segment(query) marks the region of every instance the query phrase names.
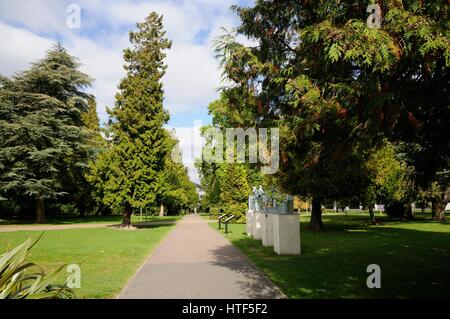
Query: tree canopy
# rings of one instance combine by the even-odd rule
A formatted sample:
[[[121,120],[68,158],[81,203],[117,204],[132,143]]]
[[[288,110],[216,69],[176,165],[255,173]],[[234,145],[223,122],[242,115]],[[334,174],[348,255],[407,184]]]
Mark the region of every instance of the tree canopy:
[[[367,25],[367,8],[371,1],[295,1],[289,2],[258,0],[253,7],[234,7],[241,21],[235,33],[225,33],[216,43],[217,53],[224,69],[224,77],[232,83],[221,91],[226,102],[220,110],[216,109],[214,115],[223,114],[226,125],[242,125],[262,127],[279,127],[281,131],[281,167],[277,178],[280,184],[294,194],[313,196],[315,200],[311,223],[312,229],[321,229],[320,204],[324,198],[347,196],[347,189],[354,194],[370,185],[364,178],[363,168],[371,149],[376,149],[385,137],[395,142],[414,143],[423,146],[422,159],[433,164],[428,166],[416,165],[416,176],[426,175],[429,180],[434,180],[437,173],[448,167],[449,140],[443,141],[435,137],[449,136],[449,80],[450,52],[448,8],[446,1],[425,2],[388,0],[381,2],[383,21],[380,28],[372,28]],[[243,35],[254,41],[255,45],[247,47],[238,41],[237,35]]]
[[[11,79],[1,78],[0,91],[0,190],[5,198],[21,195],[34,198],[38,222],[45,222],[45,199],[52,199],[66,195],[65,176],[77,175],[73,169],[82,164],[78,157],[87,152],[89,133],[81,118],[88,109],[89,95],[83,92],[92,84],[92,79],[79,70],[80,65],[77,59],[68,54],[60,45],[56,45],[53,49],[49,50],[44,58],[32,64],[29,70],[19,73]]]
[[[163,194],[166,190],[167,171],[165,169],[167,155],[171,151],[172,143],[169,132],[163,128],[169,119],[169,114],[163,107],[163,100],[164,94],[161,80],[165,73],[166,67],[164,63],[165,51],[171,48],[171,41],[166,38],[166,34],[163,28],[162,17],[152,11],[144,22],[137,24],[137,31],[132,31],[129,36],[132,47],[124,50],[126,76],[120,83],[115,106],[112,110],[108,110],[111,118],[110,125],[112,140],[112,146],[101,154],[96,162],[92,166],[91,182],[96,186],[96,192],[100,200],[109,207],[124,209],[125,213],[124,226],[131,226],[130,217],[134,209],[144,208],[153,205],[162,200]]]

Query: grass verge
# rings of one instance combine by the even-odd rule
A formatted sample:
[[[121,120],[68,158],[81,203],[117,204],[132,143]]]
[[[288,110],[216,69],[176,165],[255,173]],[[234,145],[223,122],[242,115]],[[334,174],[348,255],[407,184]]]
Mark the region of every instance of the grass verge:
[[[82,218],[78,217],[69,217],[49,218],[46,223],[40,225],[56,225],[79,224],[104,224],[102,223],[120,224],[122,220],[122,215],[113,215],[111,216],[90,216]],[[183,216],[162,216],[164,217],[156,216],[143,216],[142,222],[172,222],[180,220]],[[12,220],[0,219],[0,226],[24,225],[35,225],[35,221],[25,220]],[[132,216],[132,223],[138,223],[142,221],[139,214]]]
[[[47,231],[32,252],[30,260],[41,266],[47,271],[57,268],[60,264],[81,264],[81,289],[75,289],[78,298],[113,298],[119,293],[157,245],[174,226],[170,225],[156,226],[146,229],[130,231],[104,228],[94,229],[75,229]],[[36,238],[42,233],[35,231],[21,231],[17,232],[0,233],[0,254],[29,238]],[[64,283],[66,274],[62,274],[59,283]]]
[[[308,216],[301,216],[301,236],[302,256],[279,256],[273,252],[273,248],[264,248],[260,242],[245,236],[245,225],[231,225],[229,234],[225,235],[232,243],[245,254],[290,298],[450,298],[450,224],[433,222],[421,215],[414,221],[390,221],[380,216],[381,225],[377,226],[368,225],[368,217],[364,214],[351,214],[347,216],[339,214],[328,214],[323,217],[326,228],[324,232],[311,232],[306,229],[309,220]],[[378,264],[381,268],[381,289],[368,289],[366,283],[368,275],[366,271],[369,264]],[[218,224],[212,224],[216,229]]]

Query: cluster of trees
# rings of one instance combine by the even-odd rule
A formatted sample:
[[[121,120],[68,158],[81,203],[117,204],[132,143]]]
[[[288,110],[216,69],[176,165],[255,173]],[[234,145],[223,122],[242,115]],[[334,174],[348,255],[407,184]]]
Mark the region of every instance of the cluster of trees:
[[[169,119],[169,114],[163,107],[163,90],[161,80],[165,72],[164,51],[171,47],[171,42],[165,38],[161,17],[152,12],[143,23],[137,23],[137,32],[130,32],[131,48],[124,50],[125,69],[127,74],[120,84],[114,109],[109,110],[110,120],[106,128],[101,130],[97,116],[95,98],[84,91],[91,86],[93,79],[79,70],[80,63],[58,44],[41,60],[33,64],[29,70],[19,73],[11,79],[0,77],[0,195],[2,211],[12,207],[21,212],[35,208],[38,223],[45,222],[45,208],[51,204],[69,203],[78,209],[81,215],[89,211],[125,211],[123,226],[131,226],[130,217],[135,210],[159,207],[163,215],[165,211],[164,206],[174,212],[193,208],[198,200],[195,185],[189,181],[186,168],[172,159],[177,153],[177,141],[172,133],[163,127]]]
[[[246,213],[248,209],[248,198],[252,191],[252,186],[263,186],[266,192],[275,195],[276,185],[270,177],[262,175],[256,164],[229,162],[224,159],[223,161],[210,161],[206,156],[198,159],[195,164],[198,171],[202,187],[205,193],[201,203],[202,209],[211,213],[219,213],[232,214],[236,216],[235,222],[240,223],[245,223]],[[205,132],[213,126],[205,126],[202,130],[202,135],[206,143],[204,148],[211,148],[212,144],[218,141],[213,139]],[[210,112],[216,108],[221,111],[221,101],[217,100],[209,105]],[[216,127],[221,127],[217,121],[217,117],[214,115],[213,124]],[[223,145],[224,147],[223,152],[225,155],[227,151],[225,141]],[[236,152],[237,143],[234,144]],[[235,151],[235,157],[237,156]]]
[[[236,216],[236,222],[241,223],[245,222],[247,207],[247,201],[251,191],[251,180],[249,177],[249,168],[242,164],[230,163],[208,163],[204,161],[198,160],[196,165],[200,178],[202,186],[205,191],[205,195],[202,200],[202,207],[206,210],[211,213],[211,208],[222,213],[228,214],[232,214]]]
[[[449,92],[450,42],[448,1],[405,1],[389,0],[379,1],[383,14],[381,28],[370,28],[366,23],[368,15],[367,8],[373,1],[276,1],[258,0],[252,8],[233,7],[242,22],[234,32],[227,32],[217,41],[216,50],[224,70],[224,77],[232,84],[222,89],[221,98],[210,106],[215,125],[221,127],[276,127],[280,129],[280,169],[274,179],[282,191],[312,199],[312,213],[310,227],[316,231],[322,228],[322,204],[327,201],[349,202],[357,200],[370,209],[378,201],[384,202],[390,215],[412,217],[411,202],[433,202],[434,219],[445,219],[444,206],[450,199],[449,151],[450,123]],[[249,38],[256,44],[252,46],[239,43],[239,35]]]

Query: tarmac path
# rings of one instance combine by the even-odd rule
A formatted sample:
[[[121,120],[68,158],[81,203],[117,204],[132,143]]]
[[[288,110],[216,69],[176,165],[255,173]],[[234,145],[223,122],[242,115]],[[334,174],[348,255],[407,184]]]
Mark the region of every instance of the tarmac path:
[[[183,218],[160,244],[117,298],[122,299],[271,299],[286,298],[284,294],[234,246],[224,237],[199,216],[190,215]]]

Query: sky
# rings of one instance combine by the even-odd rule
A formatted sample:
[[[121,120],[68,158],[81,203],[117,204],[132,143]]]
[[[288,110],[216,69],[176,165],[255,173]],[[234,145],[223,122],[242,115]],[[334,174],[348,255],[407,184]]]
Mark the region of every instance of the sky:
[[[217,89],[222,86],[220,68],[214,56],[212,40],[222,33],[222,28],[230,30],[239,24],[237,16],[229,7],[234,4],[250,6],[253,0],[69,0],[0,0],[0,74],[8,77],[28,68],[31,62],[41,59],[56,42],[60,42],[71,54],[79,58],[82,65],[81,70],[94,78],[95,82],[89,93],[94,94],[97,99],[99,119],[102,125],[108,121],[106,106],[112,107],[119,82],[124,75],[122,53],[123,49],[129,47],[128,32],[135,29],[135,24],[142,21],[152,10],[164,15],[164,25],[168,38],[173,41],[172,49],[167,52],[166,62],[168,69],[163,81],[165,93],[164,107],[170,112],[171,118],[167,128],[175,129],[183,155],[183,162],[188,168],[191,181],[199,182],[198,175],[193,165],[195,157],[200,156],[201,146],[198,126],[209,124],[211,120],[207,110],[208,104],[218,97]],[[74,18],[73,3],[80,9],[79,29]]]

